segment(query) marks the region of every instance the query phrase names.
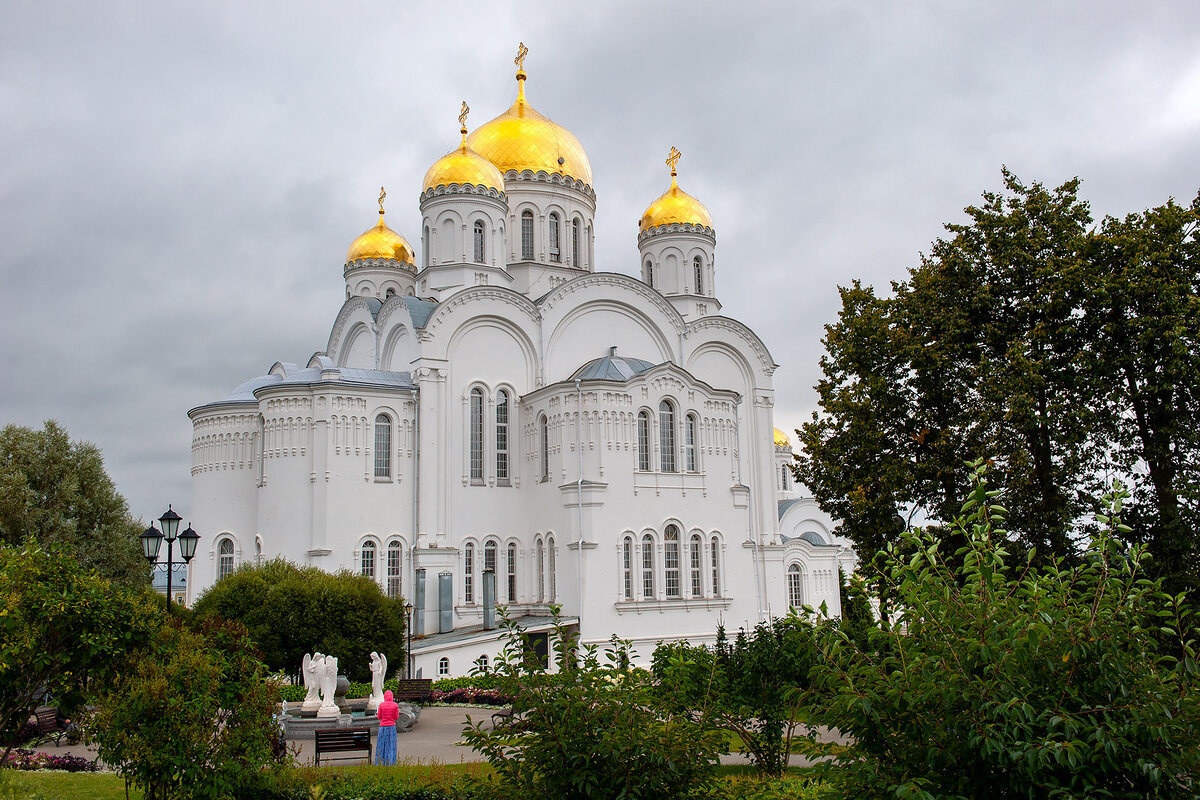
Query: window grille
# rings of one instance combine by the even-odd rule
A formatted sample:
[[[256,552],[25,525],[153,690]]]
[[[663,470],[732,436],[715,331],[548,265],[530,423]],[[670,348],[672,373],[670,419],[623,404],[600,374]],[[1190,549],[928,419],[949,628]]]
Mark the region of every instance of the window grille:
[[[580,267],[580,244],[579,240],[580,232],[580,223],[578,217],[572,220],[572,245],[571,266],[578,268]]]
[[[665,594],[670,598],[677,598],[681,596],[680,577],[680,553],[679,530],[675,525],[669,525],[666,529],[664,540]]]
[[[391,478],[391,441],[392,437],[391,420],[386,414],[379,414],[375,420],[374,467],[374,477],[379,478]]]
[[[477,263],[483,263],[485,259],[485,224],[481,221],[474,222],[474,261]]]
[[[559,216],[555,213],[549,214],[549,251],[550,261],[555,262],[561,262],[560,241],[560,225]]]
[[[694,534],[690,540],[690,562],[691,596],[697,598],[703,596],[702,577],[703,560],[702,557],[702,542],[699,535]]]
[[[387,597],[394,599],[399,598],[401,594],[401,545],[399,541],[394,541],[389,544],[387,559]]]
[[[374,580],[376,572],[376,547],[374,542],[370,541],[363,542],[361,553],[361,574]]]
[[[534,258],[533,225],[533,213],[527,210],[522,213],[521,220],[521,258],[524,260],[531,260]]]
[[[685,461],[685,467],[688,472],[698,472],[696,443],[698,426],[696,417],[693,413],[686,416],[685,427],[684,453]]]
[[[625,600],[633,600],[633,538],[626,536],[623,542],[622,564],[623,566],[623,596]]]
[[[666,472],[676,472],[674,417],[674,408],[670,401],[662,400],[659,409],[660,457],[661,471]]]
[[[509,416],[509,394],[502,390],[497,393],[496,412],[495,445],[496,449],[496,478],[498,483],[508,484],[509,478],[508,428]]]
[[[695,287],[695,291],[698,295],[703,294],[703,259],[699,256],[695,256],[693,262]]]
[[[228,538],[221,539],[218,549],[219,554],[218,565],[218,580],[222,579],[232,573],[234,566],[234,545],[232,540]]]
[[[475,387],[470,394],[469,414],[470,464],[470,478],[473,483],[483,483],[483,390]]]
[[[721,597],[721,585],[719,575],[719,560],[720,556],[719,539],[715,535],[711,540],[711,554],[712,588],[712,593],[714,597]]]
[[[655,594],[654,567],[654,546],[653,537],[649,534],[645,534],[642,539],[642,593],[644,599],[653,599]]]
[[[648,411],[643,410],[639,413],[637,421],[637,440],[638,468],[641,471],[650,471],[650,459],[649,436],[650,420]]]
[[[474,552],[475,548],[473,543],[466,543],[464,549],[464,602],[468,604],[474,603]]]
[[[507,599],[509,603],[517,603],[517,591],[516,586],[517,576],[516,572],[517,566],[517,547],[515,543],[509,543],[507,550]]]
[[[794,563],[789,566],[787,576],[789,604],[792,608],[799,609],[803,606],[803,589],[802,584],[803,576],[799,565]]]

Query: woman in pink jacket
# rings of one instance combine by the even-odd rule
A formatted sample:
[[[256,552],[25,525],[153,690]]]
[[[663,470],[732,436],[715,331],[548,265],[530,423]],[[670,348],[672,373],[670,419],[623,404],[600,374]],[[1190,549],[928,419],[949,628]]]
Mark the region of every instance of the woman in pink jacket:
[[[383,765],[395,765],[397,758],[396,724],[399,714],[399,708],[397,703],[393,701],[393,692],[389,690],[384,693],[384,699],[379,705],[377,711],[377,717],[379,721],[379,729],[377,739],[376,764]]]

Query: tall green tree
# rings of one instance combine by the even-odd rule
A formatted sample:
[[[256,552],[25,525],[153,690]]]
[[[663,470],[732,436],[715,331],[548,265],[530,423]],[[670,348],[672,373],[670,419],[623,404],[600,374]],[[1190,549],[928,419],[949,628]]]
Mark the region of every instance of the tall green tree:
[[[85,568],[93,568],[117,585],[136,588],[149,586],[150,573],[137,541],[142,527],[130,514],[127,505],[106,472],[100,450],[93,443],[71,440],[66,429],[50,419],[41,431],[9,424],[0,431],[0,541],[17,546],[29,535],[44,545],[59,544],[70,548]]]

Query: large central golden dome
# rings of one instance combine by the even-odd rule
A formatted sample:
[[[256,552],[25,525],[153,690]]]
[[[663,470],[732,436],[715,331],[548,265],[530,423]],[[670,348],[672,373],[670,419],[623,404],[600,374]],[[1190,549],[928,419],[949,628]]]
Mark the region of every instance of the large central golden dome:
[[[525,73],[519,70],[517,77],[519,88],[517,99],[507,111],[473,131],[467,138],[467,146],[490,161],[504,174],[509,170],[554,173],[564,174],[592,186],[592,172],[586,153],[578,140],[572,133],[536,111],[526,101],[524,87]]]

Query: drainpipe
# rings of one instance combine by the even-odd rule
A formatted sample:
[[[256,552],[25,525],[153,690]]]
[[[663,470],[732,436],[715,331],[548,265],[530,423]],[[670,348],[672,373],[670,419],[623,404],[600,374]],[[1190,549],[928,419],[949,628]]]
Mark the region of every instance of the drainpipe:
[[[747,527],[748,535],[753,542],[756,597],[758,621],[762,622],[764,618],[760,565],[761,559],[758,540],[753,529],[753,503],[752,498],[747,496]],[[737,476],[739,485],[744,485],[742,474],[742,452],[740,442],[740,409],[743,397],[739,395],[735,417],[735,446],[737,450]]]
[[[584,538],[582,500],[583,479],[582,404],[581,379],[576,378],[575,382],[577,394],[577,422],[576,427],[578,456],[577,501],[578,537],[577,570],[577,583],[578,611],[582,628],[582,612],[584,607],[582,583]]]
[[[413,515],[412,534],[409,563],[413,581],[411,585],[415,591],[416,581],[416,573],[415,554],[417,547],[417,542],[419,525],[420,485],[420,455],[421,445],[419,436],[420,426],[420,391],[418,387],[414,394],[414,426],[413,433],[414,437],[413,498]]]

